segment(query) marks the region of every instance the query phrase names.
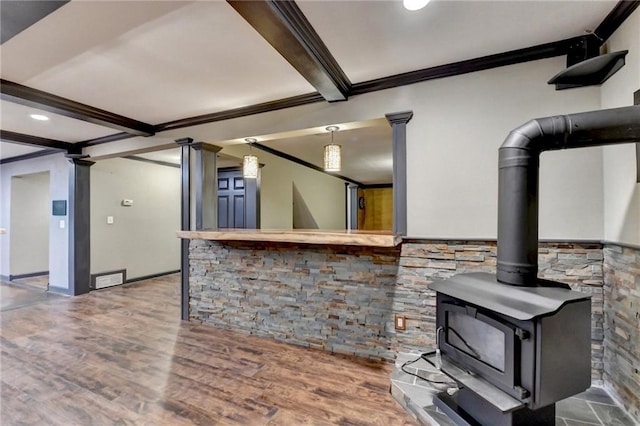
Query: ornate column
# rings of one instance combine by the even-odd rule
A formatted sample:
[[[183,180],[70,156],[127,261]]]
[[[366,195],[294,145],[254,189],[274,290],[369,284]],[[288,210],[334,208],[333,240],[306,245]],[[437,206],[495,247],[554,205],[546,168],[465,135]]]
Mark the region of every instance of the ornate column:
[[[190,144],[194,151],[195,156],[194,167],[195,203],[195,229],[197,230],[217,228],[218,223],[217,208],[217,173],[216,162],[217,154],[222,148],[217,146],[199,142]]]
[[[68,155],[70,164],[69,173],[69,206],[68,217],[69,255],[68,259],[69,273],[69,293],[74,296],[90,292],[90,171],[90,167],[95,163],[74,155]]]
[[[394,216],[393,231],[398,234],[403,235],[407,235],[407,171],[406,126],[413,116],[413,111],[407,111],[384,115],[392,127],[393,141],[393,200]]]
[[[193,138],[183,138],[175,141],[181,148],[181,230],[190,230],[191,226],[191,157],[190,146],[193,142]],[[181,320],[189,320],[189,262],[188,258],[189,252],[189,239],[181,239]]]

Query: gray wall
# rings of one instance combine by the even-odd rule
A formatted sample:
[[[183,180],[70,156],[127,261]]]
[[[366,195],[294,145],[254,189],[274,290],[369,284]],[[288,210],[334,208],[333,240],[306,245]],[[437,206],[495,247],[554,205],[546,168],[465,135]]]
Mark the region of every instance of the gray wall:
[[[123,269],[127,269],[127,278],[134,278],[176,270],[180,269],[180,241],[176,236],[176,231],[180,229],[180,178],[179,169],[160,165],[126,159],[118,158],[96,162],[91,168],[91,274]],[[133,200],[133,206],[125,207],[120,204],[124,198]],[[113,216],[114,224],[107,224],[107,216]]]
[[[11,217],[9,230],[10,246],[10,267],[11,275],[18,275],[48,271],[49,265],[49,226],[51,217],[51,207],[49,194],[50,184],[50,172],[43,172],[11,177],[11,200],[10,213]]]

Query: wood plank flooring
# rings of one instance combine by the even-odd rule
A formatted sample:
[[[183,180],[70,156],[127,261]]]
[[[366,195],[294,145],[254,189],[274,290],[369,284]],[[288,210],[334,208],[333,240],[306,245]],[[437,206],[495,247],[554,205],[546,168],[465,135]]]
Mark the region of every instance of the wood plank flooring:
[[[325,353],[179,320],[180,302],[179,275],[174,275],[95,292],[79,297],[53,297],[2,312],[0,338],[0,425],[124,425],[129,424],[166,425],[415,425],[414,421],[389,395],[391,365]]]
[[[47,290],[49,285],[49,275],[49,274],[32,277],[17,279],[13,280],[14,283],[36,288],[36,289]]]

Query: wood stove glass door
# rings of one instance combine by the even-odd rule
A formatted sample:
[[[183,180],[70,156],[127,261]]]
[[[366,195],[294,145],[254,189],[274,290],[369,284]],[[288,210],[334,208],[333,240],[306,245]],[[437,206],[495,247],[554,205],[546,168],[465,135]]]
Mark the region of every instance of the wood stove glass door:
[[[440,341],[441,350],[460,365],[477,373],[495,385],[508,392],[520,385],[514,366],[520,364],[520,347],[516,343],[516,326],[489,316],[474,306],[446,302],[439,305],[439,316],[442,315],[443,335],[444,339]]]

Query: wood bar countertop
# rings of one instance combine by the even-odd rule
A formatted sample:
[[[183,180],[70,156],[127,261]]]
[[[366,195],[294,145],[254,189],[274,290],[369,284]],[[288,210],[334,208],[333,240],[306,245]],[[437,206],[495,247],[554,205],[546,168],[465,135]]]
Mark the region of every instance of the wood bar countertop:
[[[279,242],[313,244],[366,246],[375,247],[393,247],[399,245],[403,238],[389,231],[336,230],[296,229],[289,230],[279,229],[219,229],[221,230],[177,231],[178,238],[224,241],[250,241]]]

